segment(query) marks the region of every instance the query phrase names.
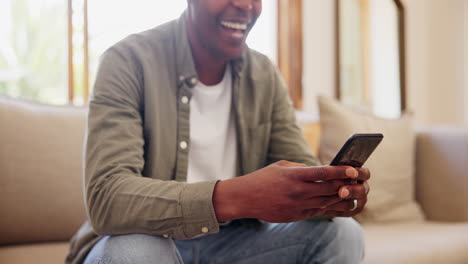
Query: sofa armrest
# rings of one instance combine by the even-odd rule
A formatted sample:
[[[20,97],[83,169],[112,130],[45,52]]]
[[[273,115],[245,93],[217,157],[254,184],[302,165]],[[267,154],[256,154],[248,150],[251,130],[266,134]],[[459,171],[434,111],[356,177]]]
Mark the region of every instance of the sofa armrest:
[[[428,220],[445,221],[468,221],[468,205],[467,207],[468,195],[468,127],[451,127],[419,127],[417,130],[416,153],[416,199],[421,205]]]

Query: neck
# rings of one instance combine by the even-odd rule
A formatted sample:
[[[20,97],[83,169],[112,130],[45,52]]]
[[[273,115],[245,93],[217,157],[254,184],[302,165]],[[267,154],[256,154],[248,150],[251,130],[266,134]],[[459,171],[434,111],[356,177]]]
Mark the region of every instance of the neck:
[[[227,61],[221,60],[217,60],[211,56],[207,53],[197,52],[195,48],[191,44],[192,53],[195,66],[199,79],[203,84],[208,85],[213,85],[217,84],[222,81],[226,69]]]
[[[195,33],[193,28],[191,28],[191,24],[187,22],[187,35],[189,42],[195,66],[199,79],[203,84],[208,85],[213,85],[217,84],[222,81],[226,67],[228,61],[224,59],[220,59],[219,56],[215,56],[212,51],[210,52],[200,41]]]

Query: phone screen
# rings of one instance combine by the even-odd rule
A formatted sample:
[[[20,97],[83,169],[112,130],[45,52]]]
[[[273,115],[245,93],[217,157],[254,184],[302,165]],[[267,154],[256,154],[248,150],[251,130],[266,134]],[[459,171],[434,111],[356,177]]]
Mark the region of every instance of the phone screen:
[[[338,165],[346,165],[354,167],[362,167],[363,165],[373,152],[382,140],[384,136],[381,134],[355,134],[350,137],[337,154],[330,164],[335,166]]]

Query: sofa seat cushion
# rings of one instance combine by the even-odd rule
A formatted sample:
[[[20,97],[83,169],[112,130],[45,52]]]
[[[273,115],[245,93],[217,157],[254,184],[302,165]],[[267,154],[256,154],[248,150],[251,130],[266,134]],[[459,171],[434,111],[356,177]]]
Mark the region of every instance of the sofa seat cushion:
[[[366,251],[365,264],[396,264],[409,263],[413,264],[448,263],[454,264],[461,263],[468,263],[468,223],[461,223],[423,222],[425,223],[377,225],[364,225],[366,244]]]
[[[0,247],[0,263],[31,264],[29,263],[42,264],[60,264],[64,263],[65,258],[68,251],[69,246],[68,242],[58,242],[54,243],[42,243],[22,245],[12,246],[4,246]]]

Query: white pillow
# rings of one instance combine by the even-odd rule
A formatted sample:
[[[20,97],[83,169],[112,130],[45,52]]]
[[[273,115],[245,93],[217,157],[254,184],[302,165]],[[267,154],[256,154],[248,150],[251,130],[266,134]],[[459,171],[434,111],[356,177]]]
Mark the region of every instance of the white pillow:
[[[320,118],[321,134],[319,152],[319,158],[325,164],[329,164],[332,159],[348,137],[355,133],[384,133],[384,139],[364,165],[371,170],[371,178],[369,182],[371,188],[366,206],[360,215],[354,217],[362,223],[408,221],[422,221],[424,217],[420,207],[415,200],[414,185],[415,151],[415,137],[410,114],[405,114],[401,119],[395,120],[382,119],[368,113],[341,104],[336,100],[319,96],[318,100],[320,112]]]

